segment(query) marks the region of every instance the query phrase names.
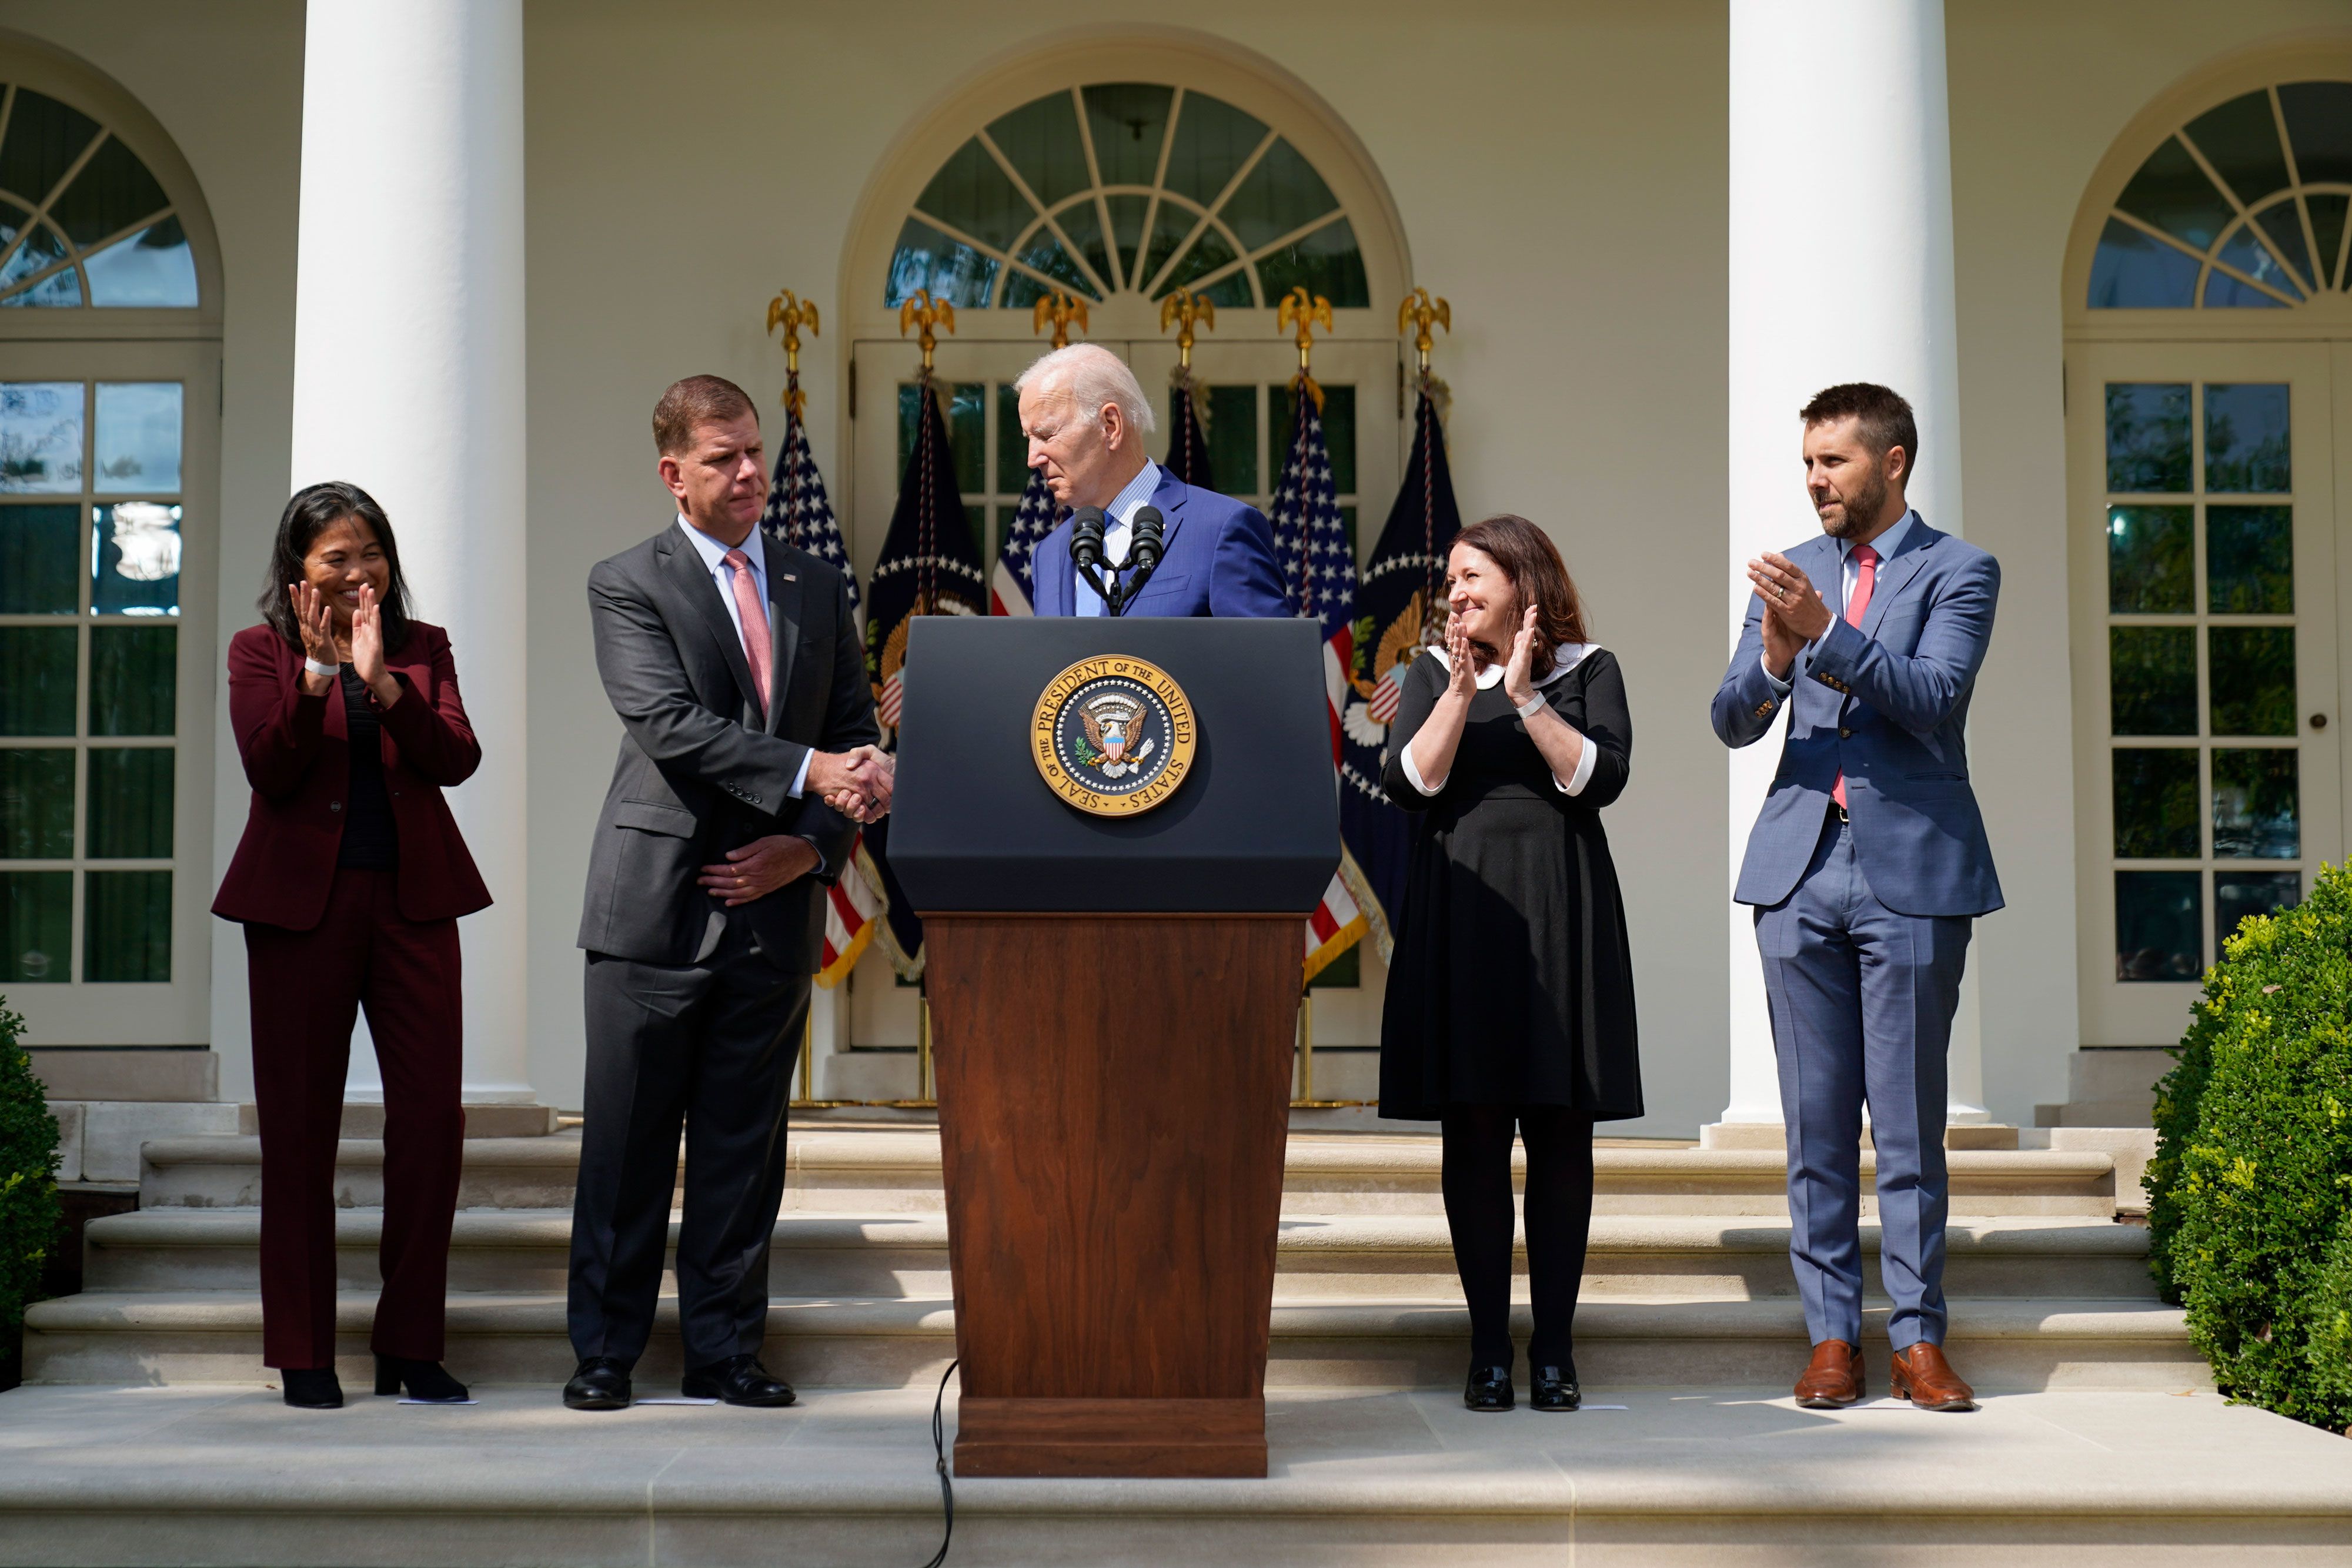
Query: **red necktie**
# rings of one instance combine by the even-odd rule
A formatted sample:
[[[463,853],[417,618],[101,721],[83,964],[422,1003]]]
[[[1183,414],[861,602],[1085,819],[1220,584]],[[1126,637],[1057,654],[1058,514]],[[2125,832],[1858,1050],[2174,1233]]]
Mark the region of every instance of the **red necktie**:
[[[1859,629],[1869,604],[1874,586],[1875,569],[1880,558],[1874,549],[1866,545],[1858,545],[1850,552],[1856,568],[1856,580],[1846,608],[1844,618],[1848,623]],[[1844,776],[1841,768],[1833,789],[1833,799],[1842,809],[1847,806]]]
[[[740,548],[728,550],[722,559],[731,568],[731,586],[740,622],[740,632],[763,719],[770,706],[771,638],[769,623],[748,557]]]

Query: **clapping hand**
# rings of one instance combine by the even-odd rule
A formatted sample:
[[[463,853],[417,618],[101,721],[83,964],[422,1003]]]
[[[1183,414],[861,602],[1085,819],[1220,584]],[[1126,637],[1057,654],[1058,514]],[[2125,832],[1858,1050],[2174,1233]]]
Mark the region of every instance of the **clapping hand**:
[[[289,584],[289,593],[306,658],[323,665],[339,665],[343,660],[337,644],[331,608],[325,595],[307,580]],[[313,674],[306,670],[300,677],[303,689],[311,695],[321,695],[331,688],[335,676]]]
[[[1444,635],[1449,674],[1446,695],[1466,704],[1475,696],[1476,674],[1474,657],[1475,651],[1463,617],[1457,612],[1449,612]]]
[[[1785,678],[1800,651],[1827,632],[1832,619],[1828,607],[1808,576],[1778,552],[1768,552],[1748,563],[1748,575],[1764,607],[1761,629],[1766,665],[1777,676]]]
[[[1515,707],[1523,706],[1535,696],[1531,675],[1533,655],[1538,633],[1538,608],[1530,603],[1524,612],[1521,626],[1515,637],[1506,669],[1503,683],[1505,693]]]
[[[382,707],[390,708],[400,699],[402,689],[388,674],[385,664],[381,605],[372,585],[362,585],[358,606],[353,613],[351,639],[351,661],[354,673],[369,686]]]

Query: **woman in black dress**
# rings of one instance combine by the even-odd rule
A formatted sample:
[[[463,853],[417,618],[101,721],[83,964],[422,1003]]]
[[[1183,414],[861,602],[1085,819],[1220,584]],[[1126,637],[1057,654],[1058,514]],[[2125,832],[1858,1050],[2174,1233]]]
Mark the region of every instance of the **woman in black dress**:
[[[1525,1215],[1533,1313],[1530,1405],[1538,1410],[1574,1410],[1581,1400],[1572,1357],[1572,1323],[1591,1220],[1593,1124],[1643,1114],[1632,974],[1622,902],[1599,811],[1621,796],[1628,777],[1632,732],[1622,674],[1613,656],[1588,642],[1576,590],[1551,540],[1526,518],[1501,515],[1462,530],[1448,557],[1445,647],[1429,649],[1407,671],[1383,773],[1387,796],[1417,817],[1404,911],[1384,1006],[1381,1090],[1382,1117],[1442,1122],[1444,1198],[1473,1330],[1465,1403],[1472,1410],[1506,1411],[1514,1405],[1509,1317],[1514,1227],[1510,1160],[1515,1126],[1528,1150]]]

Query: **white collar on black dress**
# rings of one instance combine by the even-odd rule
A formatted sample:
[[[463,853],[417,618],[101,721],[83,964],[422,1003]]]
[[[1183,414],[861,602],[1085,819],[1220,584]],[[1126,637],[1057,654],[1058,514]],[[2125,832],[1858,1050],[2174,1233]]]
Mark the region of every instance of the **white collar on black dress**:
[[[1574,668],[1591,653],[1601,650],[1598,643],[1560,643],[1554,649],[1554,664],[1550,673],[1532,683],[1534,686],[1539,688],[1557,681]],[[1505,664],[1492,663],[1478,670],[1475,683],[1479,689],[1490,689],[1501,682],[1506,670]],[[1443,647],[1430,647],[1424,650],[1450,673],[1450,656]]]

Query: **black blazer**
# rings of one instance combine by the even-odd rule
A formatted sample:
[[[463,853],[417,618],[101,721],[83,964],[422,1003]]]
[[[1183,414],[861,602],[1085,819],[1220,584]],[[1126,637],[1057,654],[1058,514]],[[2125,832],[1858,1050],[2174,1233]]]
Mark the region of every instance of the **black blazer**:
[[[739,636],[703,560],[675,521],[651,538],[593,568],[588,589],[598,673],[625,731],[593,842],[578,946],[645,963],[686,964],[706,956],[718,938],[722,905],[696,883],[702,866],[760,837],[786,832],[811,838],[824,861],[820,872],[732,912],[750,920],[762,948],[779,962],[817,964],[824,928],[819,883],[838,878],[851,855],[856,827],[814,795],[795,800],[789,791],[812,749],[836,752],[879,740],[863,651],[842,573],[809,553],[755,534],[766,553],[772,704],[762,715]]]

